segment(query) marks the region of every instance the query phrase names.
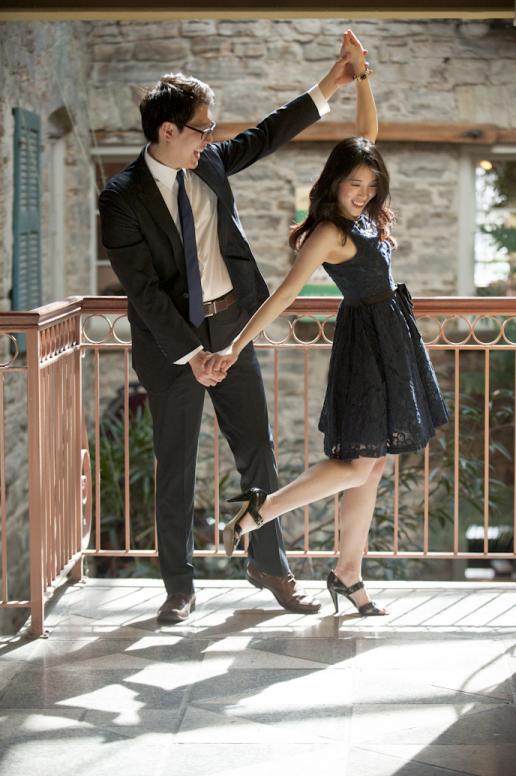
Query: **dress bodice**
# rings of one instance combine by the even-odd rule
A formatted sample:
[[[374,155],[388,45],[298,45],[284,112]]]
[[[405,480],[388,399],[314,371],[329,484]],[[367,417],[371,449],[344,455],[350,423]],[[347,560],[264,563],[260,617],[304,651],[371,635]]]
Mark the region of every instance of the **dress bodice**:
[[[391,244],[386,240],[379,240],[377,227],[363,214],[352,226],[350,235],[357,249],[355,256],[351,259],[337,264],[323,263],[325,270],[338,287],[346,299],[363,299],[396,287],[391,271]]]

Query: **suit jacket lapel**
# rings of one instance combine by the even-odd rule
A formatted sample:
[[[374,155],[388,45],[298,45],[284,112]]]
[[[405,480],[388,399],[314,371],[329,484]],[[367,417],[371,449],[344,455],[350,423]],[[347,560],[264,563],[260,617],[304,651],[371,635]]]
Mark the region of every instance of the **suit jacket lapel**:
[[[215,194],[219,202],[223,204],[226,208],[229,208],[228,204],[224,195],[224,191],[221,185],[220,177],[217,176],[212,164],[209,162],[205,152],[201,156],[198,165],[192,172],[200,178]]]
[[[183,245],[179,232],[159,190],[145,162],[144,151],[142,151],[135,164],[138,182],[138,194],[147,209],[158,227],[166,233],[171,243],[174,257],[181,272],[186,276],[186,271],[184,258]]]

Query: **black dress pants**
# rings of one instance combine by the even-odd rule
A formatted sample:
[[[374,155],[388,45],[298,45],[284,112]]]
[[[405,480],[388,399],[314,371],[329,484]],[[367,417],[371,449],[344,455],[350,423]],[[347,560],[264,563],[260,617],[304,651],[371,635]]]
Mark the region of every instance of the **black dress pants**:
[[[232,450],[243,490],[255,485],[271,493],[278,488],[277,475],[263,383],[253,344],[248,344],[223,381],[214,387],[206,388],[197,382],[189,365],[181,367],[171,386],[164,392],[149,392],[149,402],[153,420],[154,448],[157,461],[156,486],[156,507],[159,557],[162,576],[168,593],[193,591],[193,524],[196,460],[205,392],[210,394],[221,431]],[[278,520],[272,520],[250,536],[249,554],[260,569],[268,574],[283,576],[289,572]],[[205,319],[197,332],[205,349],[214,352],[226,347],[243,327],[249,317],[234,303],[230,308]]]

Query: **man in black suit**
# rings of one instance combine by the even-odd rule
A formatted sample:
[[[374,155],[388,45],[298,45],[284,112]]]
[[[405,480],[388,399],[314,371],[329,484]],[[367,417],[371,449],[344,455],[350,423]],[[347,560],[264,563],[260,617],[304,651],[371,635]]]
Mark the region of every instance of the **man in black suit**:
[[[278,485],[261,371],[251,343],[228,374],[212,372],[207,362],[211,354],[227,346],[268,294],[240,222],[228,179],[278,148],[329,111],[327,101],[341,84],[352,80],[344,59],[339,59],[320,83],[231,140],[212,143],[213,123],[211,109],[214,94],[206,84],[181,74],[164,75],[141,102],[142,127],[148,143],[134,162],[109,181],[99,200],[103,243],[128,299],[128,315],[131,327],[133,366],[148,393],[153,422],[155,456],[157,460],[156,499],[159,559],[167,597],[157,616],[159,622],[181,622],[195,609],[193,554],[193,517],[196,456],[205,392],[210,394],[221,430],[233,451],[243,490],[255,485],[271,493]],[[317,612],[321,605],[302,590],[289,570],[278,520],[251,535],[247,578],[254,586],[268,588],[285,609],[303,613]]]

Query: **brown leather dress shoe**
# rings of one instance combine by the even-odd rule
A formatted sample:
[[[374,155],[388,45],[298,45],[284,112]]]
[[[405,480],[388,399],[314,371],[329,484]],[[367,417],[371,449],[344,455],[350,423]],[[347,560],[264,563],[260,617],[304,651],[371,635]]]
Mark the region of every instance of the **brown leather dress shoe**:
[[[312,614],[316,613],[320,610],[321,606],[320,602],[313,597],[307,594],[300,586],[291,573],[285,576],[273,576],[259,570],[254,562],[250,560],[248,564],[246,575],[247,580],[254,586],[260,589],[265,588],[270,590],[280,605],[284,608],[290,611],[303,614]]]
[[[195,593],[188,593],[181,592],[168,595],[166,600],[160,608],[158,612],[157,621],[160,623],[178,623],[186,620],[195,609]]]

